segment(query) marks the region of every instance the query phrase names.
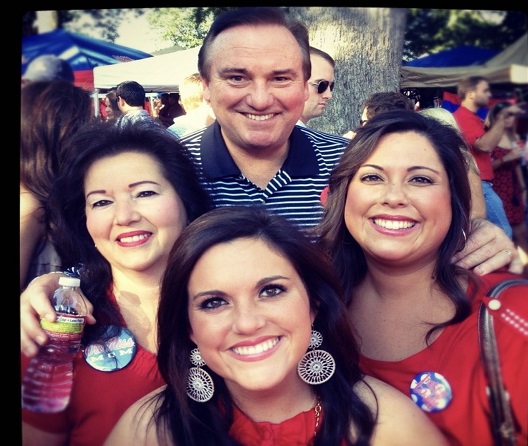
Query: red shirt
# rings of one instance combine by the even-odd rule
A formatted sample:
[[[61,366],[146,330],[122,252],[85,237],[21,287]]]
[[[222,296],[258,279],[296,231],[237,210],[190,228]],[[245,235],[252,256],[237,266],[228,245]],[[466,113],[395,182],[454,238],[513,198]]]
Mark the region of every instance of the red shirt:
[[[120,370],[105,372],[97,370],[88,365],[80,350],[74,362],[74,374],[72,392],[69,405],[66,410],[58,413],[50,414],[37,413],[22,409],[22,420],[35,427],[44,431],[54,433],[70,433],[69,446],[101,446],[120,417],[129,406],[141,397],[166,384],[159,372],[155,355],[137,345],[137,351],[131,362]],[[22,374],[30,361],[22,354]]]
[[[483,121],[479,116],[463,106],[460,106],[453,114],[459,126],[466,141],[470,145],[470,150],[474,157],[477,165],[480,171],[481,180],[486,181],[491,181],[494,179],[494,175],[490,153],[476,149],[474,145],[477,139],[486,133]]]
[[[490,300],[483,296],[486,290],[500,279],[508,277],[520,277],[507,273],[493,273],[483,278],[484,285],[480,288],[472,307],[471,315],[462,322],[445,328],[438,338],[427,348],[408,358],[396,362],[373,360],[362,356],[359,363],[363,371],[396,387],[406,395],[410,395],[410,385],[417,374],[426,371],[438,372],[447,380],[452,390],[452,398],[447,407],[436,412],[425,412],[446,436],[451,445],[467,446],[471,445],[486,446],[493,446],[493,440],[490,428],[490,408],[486,394],[486,380],[480,358],[479,342],[477,332],[477,319],[480,302]],[[514,419],[520,424],[521,433],[518,438],[518,444],[528,445],[528,286],[515,286],[505,291],[500,295],[501,308],[497,310],[490,310],[493,316],[504,382],[510,394]],[[505,317],[510,312],[518,316],[516,323],[511,323],[512,318]]]

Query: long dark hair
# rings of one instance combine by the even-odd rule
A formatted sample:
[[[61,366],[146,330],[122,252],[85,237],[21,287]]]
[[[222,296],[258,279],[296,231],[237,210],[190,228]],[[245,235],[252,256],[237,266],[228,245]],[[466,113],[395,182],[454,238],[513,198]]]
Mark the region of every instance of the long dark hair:
[[[21,91],[20,163],[20,179],[24,184],[39,201],[44,208],[54,182],[61,169],[61,161],[63,154],[63,148],[69,138],[85,124],[93,119],[92,100],[88,92],[68,81],[57,80],[53,81],[37,81],[26,84]]]
[[[186,150],[173,135],[161,127],[141,122],[134,122],[121,118],[114,122],[103,122],[97,121],[81,129],[72,139],[67,148],[68,158],[64,171],[57,179],[50,197],[49,205],[55,227],[52,233],[52,237],[65,264],[71,266],[81,265],[80,273],[82,290],[94,306],[94,314],[99,324],[86,326],[83,342],[99,336],[96,331],[100,328],[99,320],[110,324],[119,324],[119,315],[116,309],[108,300],[107,293],[112,283],[112,276],[109,262],[97,250],[86,226],[84,182],[88,170],[98,159],[126,152],[134,152],[146,154],[157,161],[165,178],[169,181],[182,201],[189,222],[211,208],[209,198],[201,187],[192,162]]]
[[[309,237],[282,217],[272,214],[260,207],[233,206],[214,209],[200,217],[185,228],[173,247],[162,283],[158,317],[158,362],[160,371],[167,384],[161,398],[155,419],[161,436],[169,434],[175,444],[190,446],[236,445],[228,434],[232,419],[233,402],[222,378],[205,366],[214,381],[215,391],[213,398],[205,403],[198,403],[187,398],[186,387],[190,353],[195,346],[190,339],[191,328],[189,323],[187,286],[194,267],[206,250],[218,244],[244,237],[255,238],[262,240],[289,260],[300,276],[309,294],[310,306],[317,314],[313,327],[324,336],[322,348],[332,354],[336,362],[336,370],[331,379],[315,388],[322,401],[324,416],[322,427],[315,440],[315,445],[339,445],[344,438],[347,444],[368,445],[373,431],[376,417],[354,391],[354,385],[363,378],[358,365],[358,347],[343,305],[339,283],[332,269],[330,260]],[[357,438],[354,444],[350,439],[351,424],[355,427]]]
[[[449,297],[456,307],[455,315],[451,320],[433,327],[428,334],[428,338],[435,329],[459,322],[470,314],[470,305],[465,291],[460,285],[457,278],[463,275],[473,280],[474,276],[464,269],[455,265],[450,259],[465,246],[465,236],[470,230],[470,214],[471,194],[464,157],[460,148],[465,144],[461,136],[454,128],[435,119],[410,110],[394,110],[381,113],[368,120],[365,126],[359,128],[356,135],[351,141],[329,180],[329,194],[322,221],[316,230],[319,234],[319,242],[333,259],[334,267],[341,279],[345,294],[346,304],[349,305],[354,296],[354,288],[363,281],[367,273],[367,265],[362,248],[351,235],[347,229],[344,219],[344,211],[348,186],[359,168],[377,147],[380,140],[384,135],[413,131],[427,138],[434,148],[447,173],[451,198],[452,221],[447,234],[440,247],[434,274],[438,285]]]

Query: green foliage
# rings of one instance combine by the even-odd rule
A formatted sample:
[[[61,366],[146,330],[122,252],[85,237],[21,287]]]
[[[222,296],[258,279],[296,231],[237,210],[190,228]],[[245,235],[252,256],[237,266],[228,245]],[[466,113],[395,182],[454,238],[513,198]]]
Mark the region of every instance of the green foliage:
[[[226,10],[234,8],[228,7],[183,7],[181,8],[159,8],[149,11],[148,20],[152,27],[163,30],[162,37],[170,41],[184,49],[196,47],[200,45],[217,15]]]
[[[502,50],[512,43],[527,31],[527,17],[524,12],[511,10],[507,11],[462,10],[450,9],[426,9],[410,8],[408,19],[403,54],[404,61],[408,61],[427,53],[433,53],[463,45],[474,46],[482,48]]]

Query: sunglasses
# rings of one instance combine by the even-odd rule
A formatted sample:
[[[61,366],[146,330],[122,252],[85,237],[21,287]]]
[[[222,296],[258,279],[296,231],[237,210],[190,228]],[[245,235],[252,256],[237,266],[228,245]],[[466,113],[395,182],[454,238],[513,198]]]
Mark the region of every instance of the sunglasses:
[[[330,82],[326,80],[321,80],[321,81],[313,83],[311,84],[316,87],[317,87],[317,92],[320,94],[324,93],[328,88],[329,87],[330,87],[330,91],[333,91],[335,82]]]

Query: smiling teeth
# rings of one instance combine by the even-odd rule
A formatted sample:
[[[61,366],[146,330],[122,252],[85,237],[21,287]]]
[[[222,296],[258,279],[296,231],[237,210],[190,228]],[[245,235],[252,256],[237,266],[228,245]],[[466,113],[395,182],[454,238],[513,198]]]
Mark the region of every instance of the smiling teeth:
[[[240,355],[251,355],[261,353],[266,351],[270,349],[274,346],[279,342],[278,338],[274,338],[276,339],[271,339],[260,344],[253,346],[237,347],[232,349],[233,352]]]
[[[124,237],[118,240],[122,243],[131,243],[139,241],[145,239],[149,237],[149,234],[140,234],[142,235],[137,235],[130,237]]]
[[[374,219],[374,223],[378,226],[388,229],[407,229],[412,227],[416,224],[415,223],[408,221],[396,221],[390,220]]]
[[[249,114],[245,115],[251,120],[262,121],[269,119],[271,119],[274,115],[275,114],[260,115]]]

